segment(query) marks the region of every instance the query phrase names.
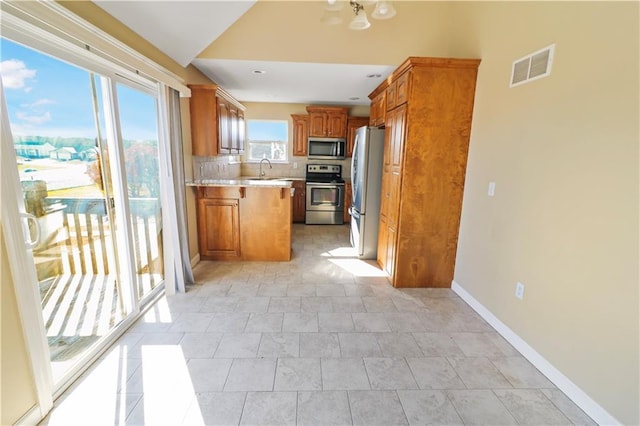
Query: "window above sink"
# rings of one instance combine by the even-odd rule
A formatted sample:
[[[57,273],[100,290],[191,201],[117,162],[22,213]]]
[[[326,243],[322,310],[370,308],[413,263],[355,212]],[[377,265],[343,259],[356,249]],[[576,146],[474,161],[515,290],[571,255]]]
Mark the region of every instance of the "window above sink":
[[[258,162],[265,158],[275,163],[288,163],[288,122],[284,120],[257,120],[251,119],[247,121],[247,135],[245,157],[245,162]]]

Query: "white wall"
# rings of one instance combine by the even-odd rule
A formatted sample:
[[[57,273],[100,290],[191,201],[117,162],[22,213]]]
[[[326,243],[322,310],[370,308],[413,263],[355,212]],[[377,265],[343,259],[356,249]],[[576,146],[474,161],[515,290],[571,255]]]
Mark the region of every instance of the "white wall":
[[[590,2],[479,2],[454,5],[451,49],[454,56],[482,57],[479,73],[456,267],[454,280],[621,423],[639,424],[639,291],[638,258],[639,58],[638,3]],[[508,86],[512,61],[555,42],[555,57],[551,76],[512,89]],[[517,280],[526,284],[524,301],[513,297]],[[496,181],[495,198],[487,197],[488,182]]]

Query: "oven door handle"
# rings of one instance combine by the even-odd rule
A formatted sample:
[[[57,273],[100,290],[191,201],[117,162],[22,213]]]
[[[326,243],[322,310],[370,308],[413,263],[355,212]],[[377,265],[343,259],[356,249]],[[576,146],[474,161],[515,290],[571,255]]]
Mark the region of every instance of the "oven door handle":
[[[306,186],[311,186],[319,188],[326,188],[331,189],[337,187],[343,187],[346,185],[343,183],[326,183],[310,182],[306,182]]]

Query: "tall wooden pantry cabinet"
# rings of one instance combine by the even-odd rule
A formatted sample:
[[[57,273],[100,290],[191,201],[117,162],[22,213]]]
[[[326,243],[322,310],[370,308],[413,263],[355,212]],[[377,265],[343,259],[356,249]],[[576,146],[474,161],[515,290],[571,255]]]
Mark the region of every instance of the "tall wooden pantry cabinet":
[[[410,57],[382,84],[368,96],[378,100],[383,92],[386,99],[384,118],[385,128],[385,145],[377,262],[389,275],[393,285],[397,287],[450,287],[453,279],[475,89],[479,60]]]

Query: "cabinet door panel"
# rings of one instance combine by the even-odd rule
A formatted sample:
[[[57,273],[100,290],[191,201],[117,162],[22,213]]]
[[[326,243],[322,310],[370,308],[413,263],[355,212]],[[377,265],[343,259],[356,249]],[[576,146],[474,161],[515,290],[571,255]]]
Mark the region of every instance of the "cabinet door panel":
[[[394,110],[393,122],[392,125],[393,129],[392,154],[391,166],[395,168],[401,168],[402,166],[403,153],[406,131],[406,117],[407,113],[405,104]]]
[[[347,118],[345,114],[341,113],[335,113],[331,112],[327,114],[327,136],[332,137],[346,137],[346,124]]]
[[[309,114],[309,136],[320,137],[327,137],[327,114],[320,112],[314,112]]]
[[[389,111],[393,109],[397,105],[396,100],[396,82],[392,82],[386,90],[386,110]]]
[[[219,153],[230,153],[232,148],[231,143],[231,119],[229,106],[227,102],[220,98],[218,98],[218,126],[219,128],[218,135]]]
[[[388,216],[389,206],[390,202],[391,188],[391,170],[383,170],[381,190],[381,200],[380,215],[385,217],[385,221]]]
[[[385,124],[385,134],[383,160],[383,166],[386,168],[390,167],[392,162],[392,152],[394,140],[394,130],[395,132],[394,123],[394,117],[393,113],[388,113]]]
[[[295,156],[307,156],[307,151],[309,119],[309,115],[292,115],[293,125],[293,143],[292,154]]]
[[[240,153],[244,152],[245,148],[245,123],[244,112],[238,109],[237,122],[237,146]]]
[[[389,226],[397,227],[399,210],[400,199],[401,177],[400,173],[393,171],[389,174],[389,190],[387,216],[389,222]]]
[[[233,258],[240,256],[239,210],[239,200],[235,199],[199,199],[199,209],[200,251],[202,256]]]
[[[392,278],[392,283],[396,282],[394,278],[395,267],[396,247],[396,230],[390,226],[387,229],[387,242],[386,246],[387,250],[386,255],[385,270]]]
[[[230,105],[229,110],[230,137],[230,144],[231,153],[239,153],[238,126],[238,109]]]
[[[380,218],[379,227],[377,255],[377,262],[382,270],[386,271],[387,255],[387,246],[388,240],[387,236],[388,228],[387,220],[385,216],[381,214]]]
[[[397,79],[396,84],[396,100],[395,105],[397,106],[403,104],[407,102],[409,89],[410,75],[411,75],[409,71],[403,74]]]
[[[369,124],[369,117],[350,117],[347,121],[347,136],[346,157],[352,157],[354,142],[355,144],[355,137],[357,129],[361,127]]]
[[[375,126],[381,126],[385,124],[386,116],[387,105],[386,98],[386,91],[381,91],[372,101],[371,106],[370,121],[370,125]]]
[[[293,207],[293,214],[292,221],[298,223],[304,223],[305,219],[306,207],[306,200],[305,181],[294,181],[292,185],[295,190],[294,192]]]
[[[345,184],[344,205],[343,203],[344,207],[343,219],[345,223],[349,223],[351,218],[350,214],[349,213],[349,209],[351,208],[352,202],[352,186],[351,182],[346,182]]]
[[[206,88],[197,88],[191,87],[192,95],[189,101],[190,103],[191,128],[192,138],[192,154],[198,156],[214,156],[218,154],[218,137],[217,114],[217,104],[215,94],[215,90]]]

